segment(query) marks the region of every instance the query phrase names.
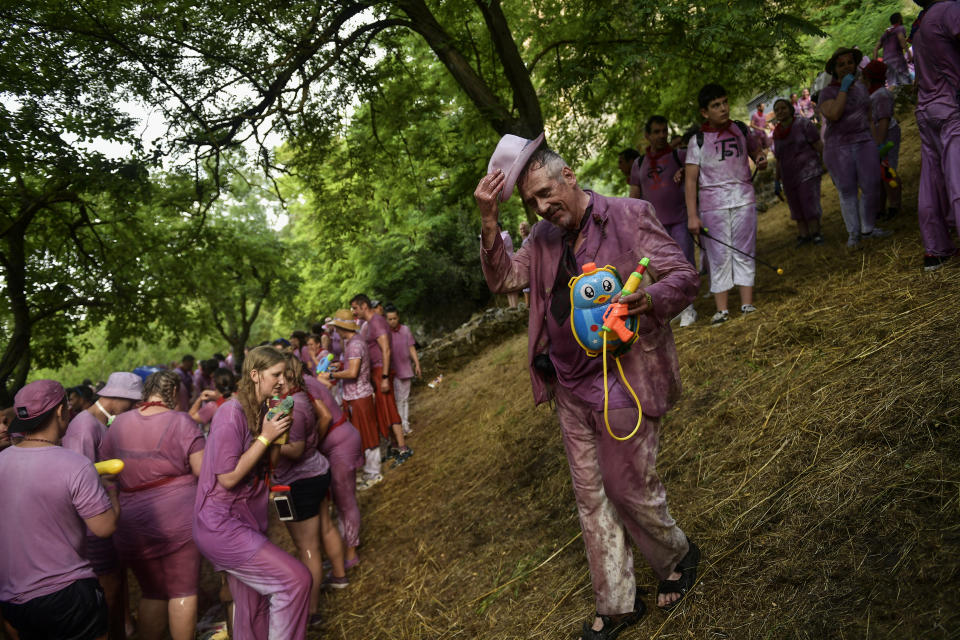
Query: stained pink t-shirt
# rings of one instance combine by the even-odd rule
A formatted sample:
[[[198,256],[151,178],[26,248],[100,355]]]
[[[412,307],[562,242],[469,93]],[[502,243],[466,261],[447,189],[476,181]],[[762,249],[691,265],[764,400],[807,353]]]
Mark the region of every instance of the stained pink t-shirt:
[[[405,325],[400,324],[396,330],[390,330],[391,346],[391,372],[395,374],[395,377],[402,379],[409,379],[414,377],[414,373],[410,351],[410,347],[415,345],[415,341],[409,328]]]
[[[807,180],[821,176],[823,172],[820,154],[814,149],[813,145],[820,141],[820,134],[816,126],[810,121],[801,117],[794,117],[785,137],[777,137],[785,130],[780,124],[775,132],[775,141],[774,154],[780,169],[782,180],[789,185],[795,185]]]
[[[916,114],[937,120],[960,117],[960,105],[957,93],[960,86],[960,47],[956,44],[960,34],[960,2],[937,2],[926,9],[912,40],[918,92]]]
[[[281,455],[278,460],[273,474],[273,479],[276,484],[288,485],[295,481],[319,476],[329,471],[329,463],[327,459],[318,449],[319,437],[316,427],[317,417],[307,394],[301,391],[293,395],[294,402],[293,421],[289,430],[289,443],[305,442],[305,449],[303,454],[299,459],[294,460]]]
[[[872,141],[868,118],[870,105],[869,91],[859,82],[855,82],[848,88],[846,103],[841,118],[835,121],[827,120],[827,125],[824,137],[825,144],[848,145]],[[837,99],[840,92],[840,82],[835,82],[822,89],[820,96],[821,104],[829,100]]]
[[[759,111],[755,111],[751,116],[750,124],[760,135],[766,135],[767,131],[767,122],[766,115],[759,112]]]
[[[195,397],[200,395],[201,392],[206,389],[213,389],[213,383],[211,379],[203,375],[202,369],[199,369],[193,373],[193,394]]]
[[[232,472],[236,467],[238,460],[254,441],[242,409],[237,399],[232,399],[222,405],[213,420],[206,446],[195,500],[193,535],[199,549],[214,565],[218,571],[242,566],[268,541],[265,535],[268,525],[268,488],[265,482],[267,458],[266,452],[252,471],[230,490],[225,488],[217,481],[217,475]]]
[[[360,334],[366,342],[369,351],[370,365],[371,368],[382,367],[383,363],[383,358],[381,350],[377,342],[377,338],[381,336],[387,336],[389,331],[389,326],[385,318],[377,314],[373,314],[372,318],[366,322],[360,332]]]
[[[97,516],[111,509],[111,503],[90,460],[76,452],[55,446],[28,448],[11,446],[0,452],[0,514],[0,601],[22,604],[32,599],[59,591],[78,580],[95,577],[91,564],[84,556],[86,524],[82,520]]]
[[[119,415],[111,426],[101,448],[106,458],[119,458],[125,462],[124,470],[117,477],[121,510],[114,542],[121,556],[128,558],[151,558],[164,556],[177,550],[191,540],[194,504],[197,484],[189,463],[189,456],[205,448],[205,440],[202,432],[188,414],[173,410],[145,417],[138,409]],[[165,483],[158,486],[149,486],[161,480]]]
[[[201,406],[197,412],[199,424],[210,424],[219,407],[216,401],[208,401]]]
[[[749,163],[749,154],[755,152],[760,146],[757,136],[745,137],[737,124],[732,121],[724,130],[703,130],[703,145],[698,145],[696,136],[692,137],[688,146],[685,164],[700,165],[698,188],[699,208],[701,212],[738,207],[755,203],[755,194],[751,179],[751,173]]]
[[[798,101],[797,108],[799,115],[807,119],[812,119],[814,115],[815,106],[811,98],[801,98]]]
[[[322,402],[330,412],[332,417],[330,425],[338,423],[342,417],[342,409],[336,401],[332,394],[326,386],[314,378],[304,378],[304,385],[308,393],[314,398]]]
[[[374,390],[370,380],[370,356],[367,348],[367,344],[358,333],[345,344],[344,351],[345,370],[350,368],[350,360],[359,359],[361,362],[357,378],[353,379],[342,379],[343,387],[342,393],[344,400],[354,400],[369,396],[374,395]]]
[[[61,441],[61,446],[81,454],[92,462],[98,462],[105,459],[101,454],[100,449],[103,440],[107,433],[107,427],[98,420],[89,411],[85,410],[79,413],[69,424],[66,432]]]
[[[673,180],[674,173],[683,168],[686,150],[674,150],[668,147],[660,152],[653,154],[650,148],[640,157],[635,160],[632,166],[629,184],[640,187],[642,198],[653,204],[656,216],[663,225],[678,224],[687,220],[685,197],[682,183],[678,185]]]
[[[906,31],[904,25],[895,25],[887,28],[881,38],[882,44],[882,56],[885,64],[896,69],[906,69],[906,62],[902,48],[899,39],[899,35],[903,35],[906,39]]]

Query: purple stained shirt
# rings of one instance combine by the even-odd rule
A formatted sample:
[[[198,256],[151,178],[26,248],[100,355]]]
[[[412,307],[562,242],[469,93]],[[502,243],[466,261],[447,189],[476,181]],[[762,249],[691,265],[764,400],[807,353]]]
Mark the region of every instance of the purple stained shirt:
[[[84,410],[79,413],[69,424],[66,432],[61,441],[61,446],[74,451],[83,455],[92,462],[98,462],[105,459],[101,454],[101,444],[107,433],[107,427],[88,411]]]
[[[0,529],[0,601],[18,604],[61,590],[78,580],[96,577],[91,565],[84,555],[86,526],[83,520],[97,516],[111,509],[111,503],[90,460],[76,452],[55,446],[30,448],[11,446],[0,453],[0,488]]]
[[[202,369],[197,369],[192,376],[193,384],[193,392],[195,397],[200,395],[200,392],[206,389],[212,389],[214,388],[212,380],[203,375]]]
[[[686,164],[700,165],[698,185],[699,210],[708,211],[744,206],[755,202],[755,193],[752,185],[748,154],[760,148],[759,142],[755,136],[745,137],[737,124],[731,121],[728,127],[720,131],[710,130],[703,131],[703,146],[697,144],[697,137],[692,137],[687,150]]]
[[[889,118],[888,131],[888,139],[891,129],[899,126],[894,114],[894,95],[885,87],[881,87],[870,94],[871,110],[874,125],[876,125],[880,119]]]
[[[368,351],[367,344],[359,334],[355,334],[346,344],[344,350],[345,369],[350,369],[350,360],[358,359],[361,361],[357,379],[341,379],[343,384],[343,400],[355,400],[375,394],[370,379],[370,356]]]
[[[896,69],[902,70],[906,70],[906,60],[898,36],[903,35],[906,39],[906,31],[904,25],[895,25],[886,29],[881,39],[882,47],[882,58],[885,64]]]
[[[776,137],[783,127],[778,127],[775,137],[774,154],[780,169],[782,180],[789,185],[795,185],[807,180],[821,176],[823,172],[820,154],[812,146],[820,141],[820,132],[811,121],[795,116],[785,138]]]
[[[217,476],[234,471],[241,456],[253,444],[253,436],[248,428],[246,418],[238,401],[232,399],[222,405],[212,423],[204,454],[194,507],[193,535],[199,549],[214,565],[217,570],[240,567],[256,554],[267,541],[265,535],[268,524],[268,489],[265,480],[267,454],[263,455],[252,471],[230,490],[219,484]]]
[[[131,410],[117,417],[108,432],[102,447],[105,458],[120,458],[126,463],[117,479],[121,509],[114,541],[118,551],[125,558],[151,558],[160,557],[176,551],[192,539],[193,512],[197,483],[189,463],[189,456],[205,448],[205,440],[202,432],[188,414],[177,411],[167,411],[145,417],[139,410]],[[163,480],[165,484],[149,487],[144,485]]]
[[[800,97],[798,101],[797,106],[800,116],[807,119],[812,119],[815,111],[815,105],[812,98],[804,98]]]
[[[374,313],[369,321],[366,322],[360,332],[360,334],[366,342],[369,352],[370,364],[371,368],[379,367],[383,367],[383,357],[377,338],[381,336],[388,336],[389,330],[389,325],[384,317]]]
[[[913,39],[914,60],[918,98],[916,111],[918,115],[937,120],[960,117],[960,97],[957,92],[960,87],[960,47],[956,44],[960,34],[960,2],[937,2],[926,9]]]
[[[641,198],[653,204],[657,219],[664,225],[676,224],[687,221],[685,197],[683,184],[676,184],[673,180],[674,173],[682,168],[686,155],[686,150],[674,150],[668,147],[657,154],[653,154],[650,148],[640,157],[635,160],[631,168],[629,184],[641,188]]]
[[[322,475],[329,470],[329,463],[326,457],[318,451],[319,437],[316,427],[317,417],[307,394],[302,391],[293,395],[294,400],[293,419],[289,432],[289,443],[305,442],[305,448],[301,458],[294,460],[281,455],[274,470],[273,477],[276,484],[288,485],[293,482]]]
[[[763,135],[767,135],[767,120],[766,115],[758,111],[754,111],[750,119],[750,123],[753,128]]]
[[[410,347],[414,346],[415,341],[409,328],[405,325],[400,324],[396,330],[390,330],[391,346],[391,371],[398,379],[409,379],[414,377],[414,373],[410,351]]]
[[[331,413],[331,425],[338,423],[341,419],[343,415],[342,409],[336,401],[329,389],[315,378],[304,378],[304,385],[308,393],[314,398],[322,402]]]
[[[199,423],[205,425],[211,423],[219,407],[216,401],[207,401],[197,411]]]
[[[848,90],[846,104],[840,119],[835,121],[828,120],[824,137],[825,145],[838,145],[842,146],[872,141],[868,118],[870,103],[869,91],[859,82],[854,82]],[[840,85],[838,81],[829,85],[822,90],[820,96],[821,104],[827,101],[836,99],[840,92]]]

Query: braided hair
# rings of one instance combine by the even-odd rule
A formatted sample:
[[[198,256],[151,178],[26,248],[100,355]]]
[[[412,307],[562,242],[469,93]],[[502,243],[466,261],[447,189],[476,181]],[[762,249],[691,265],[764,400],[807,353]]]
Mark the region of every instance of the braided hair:
[[[146,401],[151,397],[155,395],[159,396],[166,407],[172,410],[177,408],[179,387],[181,383],[180,376],[175,372],[171,370],[162,370],[153,373],[147,377],[144,383],[142,399]]]

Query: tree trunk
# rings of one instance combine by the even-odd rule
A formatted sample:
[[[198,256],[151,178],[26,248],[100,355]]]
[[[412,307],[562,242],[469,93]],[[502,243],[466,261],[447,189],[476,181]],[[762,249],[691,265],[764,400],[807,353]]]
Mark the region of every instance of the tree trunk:
[[[1,256],[8,302],[13,318],[13,331],[0,359],[0,406],[11,406],[14,395],[25,382],[30,362],[30,343],[32,324],[26,293],[25,231],[32,217],[26,216],[20,218],[5,234],[5,250]]]
[[[451,37],[437,20],[423,0],[397,0],[397,5],[412,21],[414,30],[422,36],[483,116],[500,135],[510,133],[528,138],[536,137],[543,129],[543,121],[538,99],[527,71],[521,59],[498,2],[494,2],[487,8],[483,0],[477,0],[486,21],[489,34],[503,66],[503,70],[514,92],[514,102],[518,107],[519,115],[514,114],[513,110],[504,105],[496,94],[477,73],[466,58],[455,46]]]

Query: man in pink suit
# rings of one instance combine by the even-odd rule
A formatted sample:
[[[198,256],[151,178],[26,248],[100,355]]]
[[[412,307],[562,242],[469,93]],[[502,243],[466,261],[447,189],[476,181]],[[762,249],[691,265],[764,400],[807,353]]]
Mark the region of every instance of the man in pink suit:
[[[482,223],[481,267],[493,293],[530,287],[529,341],[528,358],[535,403],[554,399],[570,468],[596,601],[597,617],[584,624],[581,637],[586,640],[610,639],[642,616],[646,607],[636,593],[631,538],[659,577],[658,605],[669,609],[694,585],[699,551],[681,531],[667,509],[665,490],[655,471],[660,419],[680,395],[677,353],[668,322],[695,298],[699,285],[697,272],[656,218],[650,204],[642,200],[606,197],[580,188],[575,174],[560,157],[542,145],[543,135],[532,141],[506,134],[500,142],[475,192]],[[629,275],[643,256],[651,259],[640,290],[621,299],[638,319],[638,342],[620,359],[625,376],[642,404],[642,421],[635,436],[618,442],[608,433],[604,418],[605,394],[601,359],[588,357],[572,335],[569,282],[587,263],[615,266],[620,274]],[[511,195],[516,184],[524,203],[545,219],[533,226],[528,242],[510,258],[497,231],[498,205]],[[630,434],[639,419],[636,403],[625,392],[618,376],[608,392],[610,429],[620,437]]]

